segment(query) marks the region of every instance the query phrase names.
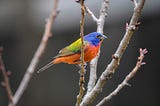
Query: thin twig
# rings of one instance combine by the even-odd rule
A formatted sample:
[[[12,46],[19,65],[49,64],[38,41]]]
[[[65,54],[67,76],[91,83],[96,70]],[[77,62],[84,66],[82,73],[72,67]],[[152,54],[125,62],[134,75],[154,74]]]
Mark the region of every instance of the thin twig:
[[[127,45],[128,45],[131,38],[136,29],[139,17],[140,17],[141,11],[144,5],[145,0],[140,0],[137,6],[137,7],[134,8],[134,12],[131,19],[130,23],[127,29],[126,30],[126,34],[125,32],[124,36],[121,41],[117,49],[117,50],[113,56],[113,58],[111,62],[107,67],[103,73],[101,75],[96,84],[92,90],[91,92],[84,96],[84,97],[81,103],[81,106],[87,106],[91,104],[96,97],[101,91],[103,87],[107,81],[107,80],[111,78],[118,66],[121,58],[123,54],[126,49]]]
[[[3,61],[2,56],[3,49],[4,48],[0,47],[0,71],[2,71],[2,74],[4,78],[4,86],[6,90],[10,104],[12,105],[10,106],[15,106],[13,103],[13,96],[10,85],[9,80],[9,78],[6,71]]]
[[[82,100],[82,98],[84,94],[85,88],[84,89],[85,77],[85,69],[84,64],[85,66],[84,55],[84,24],[85,10],[84,0],[82,0],[80,1],[81,7],[81,17],[80,26],[80,30],[81,44],[82,45],[81,48],[81,68],[80,72],[79,85],[79,93],[77,97],[76,106],[79,106]]]
[[[92,18],[97,24],[98,20],[97,18],[90,9],[86,6],[85,7],[86,11]]]
[[[52,35],[51,33],[51,29],[57,15],[58,11],[57,9],[58,5],[58,0],[54,0],[54,4],[53,9],[45,26],[45,30],[43,36],[43,37],[38,48],[33,57],[30,64],[27,69],[25,74],[16,92],[13,98],[13,103],[16,105],[19,100],[26,89],[31,78],[34,72],[36,67],[38,64],[39,60],[43,53],[46,47],[48,40]]]
[[[141,49],[141,47],[139,51],[140,53],[140,57],[139,55],[138,60],[135,67],[133,69],[125,78],[121,84],[119,84],[117,88],[106,97],[105,97],[95,106],[101,106],[105,103],[106,103],[113,98],[113,96],[117,95],[118,93],[118,91],[119,93],[121,89],[128,85],[129,85],[128,82],[130,79],[134,77],[141,66],[145,64],[144,63],[143,60],[146,53],[148,52],[147,49]]]
[[[98,19],[97,19],[93,13],[94,12],[91,12],[87,6],[86,10],[87,10],[89,14],[93,14],[91,15],[94,21],[95,20],[96,20],[97,26],[97,32],[104,34],[103,33],[103,29],[105,21],[105,17],[107,16],[107,11],[109,3],[109,0],[104,0],[104,2],[102,4],[100,11],[100,15]],[[89,82],[87,87],[88,89],[87,88],[87,93],[91,92],[91,91],[95,85],[95,84],[97,80],[97,64],[100,54],[100,49],[99,52],[97,56],[90,62],[90,73]]]

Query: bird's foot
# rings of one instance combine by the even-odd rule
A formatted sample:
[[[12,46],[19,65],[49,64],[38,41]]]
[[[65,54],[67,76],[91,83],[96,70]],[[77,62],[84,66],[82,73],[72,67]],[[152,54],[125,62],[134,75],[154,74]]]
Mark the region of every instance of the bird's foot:
[[[81,63],[77,65],[76,66],[80,69],[82,69],[82,64]],[[88,63],[84,62],[84,70],[86,68],[87,64]]]

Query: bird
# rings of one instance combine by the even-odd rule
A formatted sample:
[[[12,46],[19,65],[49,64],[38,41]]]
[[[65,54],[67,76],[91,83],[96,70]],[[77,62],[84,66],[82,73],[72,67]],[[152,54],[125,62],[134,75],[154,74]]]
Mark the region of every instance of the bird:
[[[60,50],[58,54],[56,55],[52,61],[38,70],[37,73],[39,73],[43,71],[56,64],[61,63],[65,63],[78,65],[81,64],[81,38],[79,38],[79,39],[75,41],[69,45]],[[84,62],[89,62],[94,58],[96,57],[99,51],[101,44],[103,40],[104,39],[108,37],[98,32],[93,32],[91,33],[90,33],[84,36]]]

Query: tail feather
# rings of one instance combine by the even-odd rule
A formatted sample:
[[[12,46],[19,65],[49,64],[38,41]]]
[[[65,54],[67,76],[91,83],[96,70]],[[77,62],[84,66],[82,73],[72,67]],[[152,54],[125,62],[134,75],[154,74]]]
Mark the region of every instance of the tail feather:
[[[39,73],[45,70],[54,65],[53,62],[53,61],[49,63],[37,71],[37,73]]]

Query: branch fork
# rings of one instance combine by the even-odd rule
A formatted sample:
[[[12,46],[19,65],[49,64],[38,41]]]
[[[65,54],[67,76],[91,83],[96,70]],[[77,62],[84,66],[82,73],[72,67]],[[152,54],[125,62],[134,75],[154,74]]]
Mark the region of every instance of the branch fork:
[[[135,76],[139,68],[142,66],[144,57],[147,53],[148,52],[147,49],[144,49],[140,48],[139,50],[140,56],[138,58],[136,65],[133,69],[125,78],[122,82],[122,83],[118,85],[116,89],[107,96],[102,99],[96,106],[100,106],[104,104],[105,103],[109,102],[109,100],[110,100],[116,95],[120,92],[120,90],[126,86],[131,86],[128,82],[129,80]]]

